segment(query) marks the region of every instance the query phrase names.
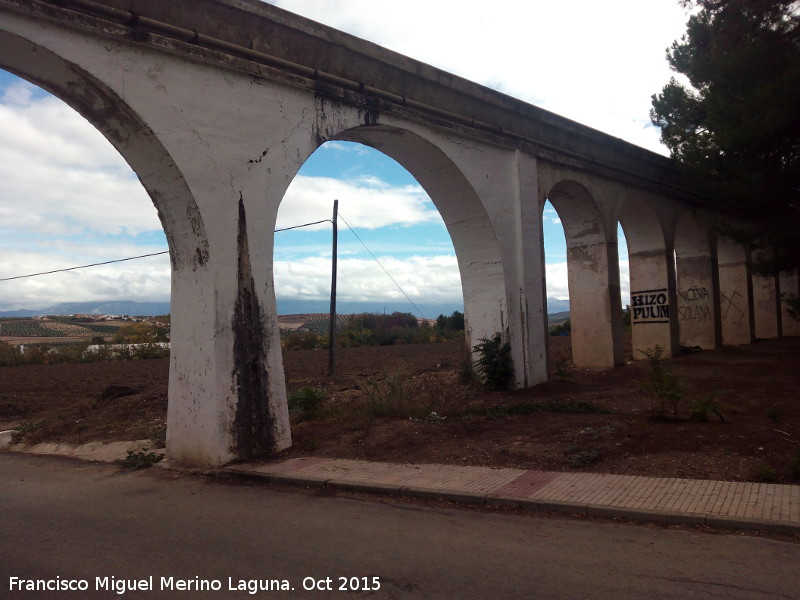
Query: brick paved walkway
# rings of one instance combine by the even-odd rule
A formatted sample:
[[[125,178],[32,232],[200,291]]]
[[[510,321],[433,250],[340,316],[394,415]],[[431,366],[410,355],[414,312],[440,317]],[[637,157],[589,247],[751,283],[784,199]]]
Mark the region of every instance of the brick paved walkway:
[[[277,482],[423,497],[438,497],[449,500],[499,506],[514,506],[608,517],[623,517],[640,520],[754,529],[800,534],[800,485],[786,485],[644,477],[605,474],[545,472],[518,469],[426,464],[396,464],[310,457],[274,462],[237,464],[223,469],[224,474],[262,478]]]

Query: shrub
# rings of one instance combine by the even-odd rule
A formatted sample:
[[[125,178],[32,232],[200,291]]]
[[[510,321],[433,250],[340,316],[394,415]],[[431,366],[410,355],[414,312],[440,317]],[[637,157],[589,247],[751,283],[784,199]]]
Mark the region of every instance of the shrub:
[[[441,331],[463,331],[465,327],[465,321],[464,314],[458,311],[454,311],[449,317],[442,314],[437,318],[436,323],[437,329]]]
[[[795,479],[800,479],[800,451],[797,451],[788,462],[788,465],[791,477]]]
[[[317,334],[311,331],[304,331],[290,334],[284,342],[283,347],[287,350],[305,350],[314,349],[319,346],[319,338]]]
[[[397,417],[424,416],[427,407],[415,406],[414,400],[415,394],[415,387],[410,374],[406,371],[398,371],[387,375],[382,380],[372,377],[365,379],[361,384],[361,388],[367,396],[368,408],[370,415],[380,417]]]
[[[717,393],[698,399],[690,408],[690,420],[698,422],[706,422],[710,421],[710,414],[715,414],[721,422],[725,423],[725,419],[719,410],[719,406],[716,399],[722,392]]]
[[[548,329],[549,336],[558,336],[567,335],[571,333],[571,323],[570,319],[566,319],[564,322],[554,325]]]
[[[668,365],[663,356],[663,346],[658,345],[642,352],[647,357],[650,368],[650,375],[647,380],[639,382],[645,392],[651,401],[651,410],[657,412],[660,417],[665,417],[668,406],[672,408],[674,421],[678,419],[679,406],[684,396],[683,385],[671,372]]]
[[[490,339],[484,338],[472,349],[481,356],[475,363],[475,370],[485,385],[493,389],[508,389],[511,385],[513,374],[513,363],[511,357],[511,348],[508,342],[503,343],[501,334],[497,333]]]
[[[752,473],[752,479],[757,482],[766,483],[775,482],[778,478],[778,472],[774,467],[768,464],[762,464],[756,467]]]
[[[23,360],[23,356],[16,347],[4,342],[0,342],[0,366],[15,366],[21,364]]]
[[[168,341],[168,331],[166,327],[160,326],[153,323],[140,322],[121,326],[114,335],[113,341],[117,344],[130,343],[149,343],[164,342]]]
[[[596,463],[603,458],[601,451],[594,447],[584,449],[579,446],[575,445],[570,447],[565,451],[565,455],[569,458],[569,466],[576,469],[586,467]]]
[[[289,413],[305,419],[313,418],[317,414],[326,395],[322,389],[311,386],[304,386],[290,393],[287,398]]]
[[[125,467],[129,470],[133,471],[149,467],[163,459],[165,455],[163,453],[157,454],[154,453],[147,448],[144,448],[140,451],[135,451],[131,450],[127,451],[127,456],[123,459],[117,459],[115,462]]]

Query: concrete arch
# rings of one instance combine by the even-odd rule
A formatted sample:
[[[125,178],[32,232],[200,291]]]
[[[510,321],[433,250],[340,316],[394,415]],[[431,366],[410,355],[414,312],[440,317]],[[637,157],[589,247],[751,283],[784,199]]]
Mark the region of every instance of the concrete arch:
[[[205,226],[200,211],[180,169],[153,131],[119,95],[81,66],[58,55],[37,42],[0,28],[0,67],[13,73],[48,91],[73,108],[103,134],[135,172],[154,204],[168,241],[172,271],[171,283],[172,329],[167,442],[171,453],[178,457],[192,454],[195,450],[172,443],[177,431],[191,425],[186,412],[200,412],[196,405],[207,385],[186,375],[198,371],[197,347],[206,343],[196,325],[197,314],[192,310],[197,301],[198,289],[204,282],[213,290],[207,265],[211,258]],[[207,456],[202,459],[218,460]]]
[[[630,297],[633,359],[645,358],[642,352],[657,345],[662,347],[666,356],[670,356],[678,352],[677,324],[675,312],[676,294],[674,278],[670,274],[674,272],[674,254],[668,247],[663,224],[653,208],[647,201],[637,198],[632,198],[623,203],[618,218],[625,234],[628,250],[630,277]]]
[[[712,247],[708,228],[693,211],[684,211],[680,216],[676,225],[674,240],[675,244],[676,282],[680,345],[708,349],[716,348],[718,344],[716,331],[717,313],[714,300],[717,287],[714,282]]]
[[[578,366],[593,368],[607,368],[623,362],[622,330],[616,231],[608,232],[600,209],[589,191],[581,184],[572,180],[563,180],[553,186],[546,197],[559,215],[566,236],[573,362]]]
[[[471,348],[482,338],[488,338],[498,331],[503,331],[503,324],[496,318],[499,304],[504,303],[504,274],[498,237],[478,194],[456,164],[441,147],[410,130],[394,125],[375,125],[358,127],[341,131],[334,139],[357,142],[370,146],[392,158],[409,171],[426,191],[439,212],[450,235],[458,262],[465,308],[467,347]]]
[[[192,195],[177,166],[154,133],[120,97],[98,79],[78,65],[64,59],[34,42],[0,29],[0,67],[48,91],[74,109],[103,134],[135,172],[155,205],[168,241],[173,268],[200,268],[208,258],[208,245],[202,218]]]

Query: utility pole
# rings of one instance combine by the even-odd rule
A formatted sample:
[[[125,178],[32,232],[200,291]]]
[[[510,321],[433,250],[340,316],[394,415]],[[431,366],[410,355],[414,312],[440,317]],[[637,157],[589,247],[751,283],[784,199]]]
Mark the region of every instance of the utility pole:
[[[333,377],[335,373],[336,345],[336,296],[337,274],[338,234],[338,200],[334,200],[333,208],[332,229],[332,267],[331,290],[329,321],[329,365],[328,376]]]

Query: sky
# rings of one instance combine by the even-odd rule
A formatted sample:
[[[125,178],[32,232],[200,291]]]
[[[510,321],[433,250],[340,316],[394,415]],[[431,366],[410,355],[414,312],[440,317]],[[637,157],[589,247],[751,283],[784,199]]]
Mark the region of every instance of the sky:
[[[500,0],[489,3],[469,0],[407,0],[378,11],[373,0],[274,0],[275,5],[368,40],[664,155],[668,154],[649,119],[650,99],[672,76],[665,59],[666,48],[683,34],[688,15],[676,0],[573,0],[569,2]],[[127,164],[98,131],[56,98],[6,72],[0,70],[0,278],[9,277],[163,251],[168,247],[152,203]],[[280,207],[278,228],[330,217],[334,197],[340,200],[339,301],[402,302],[406,294],[416,303],[462,303],[460,281],[452,244],[435,207],[414,178],[392,159],[366,146],[330,141],[315,152],[293,181]],[[171,270],[166,255],[71,272],[0,282],[0,310],[46,307],[57,302],[100,300],[168,301]],[[325,301],[329,296],[331,248],[330,225],[275,233],[274,277],[277,297]],[[548,297],[568,298],[563,231],[555,211],[548,205],[543,213]],[[628,293],[626,255],[621,256],[623,304]]]

